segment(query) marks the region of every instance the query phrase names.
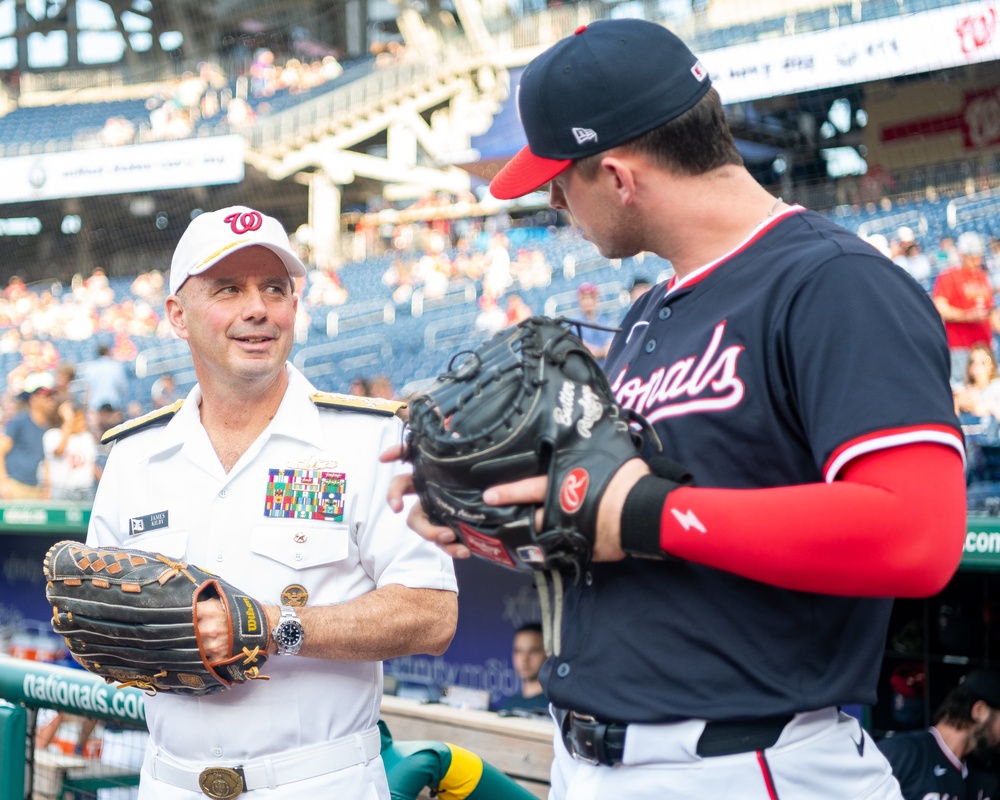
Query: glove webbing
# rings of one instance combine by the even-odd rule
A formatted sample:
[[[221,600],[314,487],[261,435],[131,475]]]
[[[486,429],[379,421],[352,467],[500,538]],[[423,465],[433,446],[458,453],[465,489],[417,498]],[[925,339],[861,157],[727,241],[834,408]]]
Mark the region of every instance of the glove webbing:
[[[547,657],[561,656],[561,620],[563,608],[563,580],[560,571],[539,570],[534,573],[535,586],[539,596],[543,637],[543,646]],[[554,597],[550,599],[549,586],[550,578],[553,585]]]

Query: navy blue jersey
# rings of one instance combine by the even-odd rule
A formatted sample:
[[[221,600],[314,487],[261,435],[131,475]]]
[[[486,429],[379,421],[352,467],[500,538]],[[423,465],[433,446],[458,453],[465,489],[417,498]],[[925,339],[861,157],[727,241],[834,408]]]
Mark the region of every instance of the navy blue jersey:
[[[606,368],[620,403],[643,414],[654,426],[669,456],[689,468],[698,486],[736,488],[778,487],[834,480],[848,461],[871,450],[915,442],[937,442],[963,449],[949,385],[950,362],[943,325],[930,300],[912,278],[857,237],[816,214],[796,208],[772,221],[734,252],[686,277],[679,285],[661,284],[639,299],[627,315],[609,353]],[[781,589],[688,561],[635,559],[590,565],[582,581],[566,590],[561,657],[547,660],[542,676],[547,696],[556,705],[623,722],[667,722],[690,718],[735,719],[874,702],[891,601],[829,596]]]
[[[526,698],[520,693],[506,698],[496,705],[495,710],[515,710],[536,711],[543,712],[547,716],[549,701],[543,693],[530,698]]]
[[[949,751],[931,730],[923,730],[898,734],[879,741],[878,746],[892,767],[893,773],[900,785],[904,800],[964,800],[975,795],[966,794],[965,766]]]
[[[967,772],[965,794],[965,800],[998,800],[1000,796],[1000,773],[995,766],[980,764],[970,761],[967,765]]]

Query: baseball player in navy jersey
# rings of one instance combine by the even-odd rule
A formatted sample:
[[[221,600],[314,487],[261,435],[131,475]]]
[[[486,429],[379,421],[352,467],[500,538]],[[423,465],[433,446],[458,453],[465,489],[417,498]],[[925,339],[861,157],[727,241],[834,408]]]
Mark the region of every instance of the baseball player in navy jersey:
[[[904,732],[881,740],[878,745],[889,761],[902,790],[904,800],[992,800],[1000,787],[1000,775],[982,765],[1000,752],[1000,670],[978,669],[971,672],[951,690],[935,713],[933,725],[928,729]]]
[[[646,415],[671,458],[691,471],[695,485],[680,485],[661,475],[663,463],[648,453],[621,466],[600,499],[592,562],[563,598],[560,656],[548,657],[541,676],[557,726],[550,798],[628,797],[632,800],[900,798],[900,790],[884,757],[856,719],[837,710],[844,705],[874,703],[892,596],[926,596],[941,590],[959,565],[965,529],[963,441],[951,401],[947,344],[940,318],[921,287],[869,245],[815,213],[772,197],[744,168],[708,73],[683,43],[663,26],[623,18],[592,23],[538,56],[523,70],[517,104],[529,143],[492,181],[497,198],[514,198],[549,184],[550,205],[566,212],[607,259],[650,251],[672,262],[677,274],[635,302],[610,347],[606,368],[620,404]],[[493,504],[544,502],[545,476],[489,488],[483,497]],[[409,514],[409,526],[457,558],[470,555],[449,529],[433,525],[418,504]],[[413,482],[403,474],[391,484],[389,504],[400,511]]]

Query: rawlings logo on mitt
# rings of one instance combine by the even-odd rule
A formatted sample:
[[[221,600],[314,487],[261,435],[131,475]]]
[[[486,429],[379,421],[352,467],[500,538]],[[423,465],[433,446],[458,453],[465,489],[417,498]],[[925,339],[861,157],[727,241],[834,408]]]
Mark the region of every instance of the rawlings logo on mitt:
[[[93,548],[75,541],[63,541],[52,546],[45,557],[46,595],[53,609],[52,628],[63,637],[74,658],[86,669],[105,678],[106,682],[138,687],[152,693],[168,691],[179,694],[211,694],[247,680],[267,678],[259,672],[266,660],[270,635],[266,615],[258,602],[214,575],[189,564],[155,553],[123,548]],[[232,619],[228,657],[211,662],[203,651],[195,626],[197,601],[219,598]]]
[[[615,401],[606,376],[567,321],[534,316],[484,342],[410,401],[406,459],[412,463],[415,488],[424,508],[435,523],[449,526],[474,554],[514,569],[578,572],[591,558],[599,504],[607,485],[623,463],[640,455],[642,438],[629,423],[642,424],[659,450],[659,443],[642,419],[621,409]],[[545,474],[549,479],[541,530],[535,529],[533,505],[486,506],[481,493],[490,486]]]

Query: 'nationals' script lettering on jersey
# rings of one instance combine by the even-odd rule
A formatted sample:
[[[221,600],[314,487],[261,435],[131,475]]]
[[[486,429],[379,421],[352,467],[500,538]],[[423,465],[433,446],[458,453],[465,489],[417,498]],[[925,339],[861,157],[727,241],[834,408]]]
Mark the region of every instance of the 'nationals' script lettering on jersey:
[[[618,402],[624,409],[632,409],[644,415],[650,423],[673,416],[729,409],[737,405],[744,396],[745,386],[737,376],[737,362],[744,348],[737,344],[719,350],[727,326],[724,320],[716,326],[706,351],[702,356],[692,356],[656,370],[646,379],[639,375],[624,381],[625,370],[619,373],[612,387]]]

